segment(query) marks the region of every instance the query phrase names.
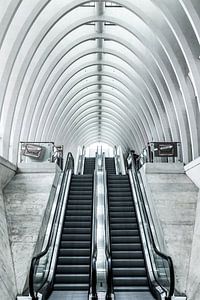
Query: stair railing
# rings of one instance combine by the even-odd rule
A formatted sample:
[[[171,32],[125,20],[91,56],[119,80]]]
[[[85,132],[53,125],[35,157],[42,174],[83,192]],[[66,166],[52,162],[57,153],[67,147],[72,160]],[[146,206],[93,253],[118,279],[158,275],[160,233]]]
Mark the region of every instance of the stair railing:
[[[97,282],[97,268],[96,263],[97,265],[97,226],[96,222],[97,216],[97,180],[98,156],[96,153],[95,167],[93,183],[93,206],[92,225],[91,245],[91,260],[90,279],[90,284],[89,295],[89,299],[97,299],[97,292],[96,288]]]
[[[135,163],[134,157],[132,157],[132,167],[129,171],[129,175],[133,193],[134,195],[136,206],[136,210],[141,219],[141,222],[143,227],[141,237],[144,233],[145,239],[145,243],[147,243],[144,251],[147,250],[149,255],[149,262],[151,265],[151,272],[150,272],[154,279],[152,280],[153,284],[152,283],[151,289],[153,286],[152,292],[158,294],[165,293],[165,300],[171,300],[174,294],[175,286],[175,279],[173,263],[171,257],[161,252],[156,245],[150,222],[142,192],[139,180]]]
[[[105,241],[106,239],[105,251],[107,263],[107,287],[106,300],[110,300],[113,299],[114,292],[113,287],[113,286],[112,265],[110,241],[110,228],[109,221],[108,204],[107,185],[107,179],[105,161],[105,154],[103,154],[103,164],[104,184],[104,211],[105,219]]]
[[[50,288],[52,281],[57,254],[57,251],[59,243],[62,227],[64,217],[64,213],[67,201],[69,190],[70,183],[72,174],[74,169],[74,159],[72,153],[68,153],[64,170],[62,176],[61,184],[59,193],[57,198],[54,199],[55,203],[52,221],[49,225],[49,237],[45,240],[47,244],[43,245],[43,250],[32,258],[31,263],[29,275],[29,292],[32,300],[38,300],[38,293],[42,291],[42,292],[47,293]]]

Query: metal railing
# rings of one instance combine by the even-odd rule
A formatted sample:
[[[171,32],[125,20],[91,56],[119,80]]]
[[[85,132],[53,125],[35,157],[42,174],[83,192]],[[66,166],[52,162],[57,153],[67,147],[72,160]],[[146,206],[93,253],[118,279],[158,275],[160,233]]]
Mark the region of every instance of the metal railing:
[[[131,183],[136,205],[136,210],[141,219],[141,224],[139,225],[143,227],[141,229],[142,233],[141,236],[143,240],[144,248],[145,255],[147,255],[146,260],[147,260],[148,270],[151,278],[151,282],[153,282],[152,286],[150,286],[153,292],[158,294],[163,292],[165,295],[165,299],[171,300],[174,293],[175,287],[175,279],[173,263],[171,257],[161,252],[158,248],[155,242],[154,237],[148,215],[144,200],[142,191],[140,185],[135,163],[134,156],[132,159],[132,167],[129,171],[129,175]],[[150,266],[151,272],[149,269]]]
[[[175,163],[182,162],[182,154],[181,143],[179,142],[149,142],[142,152],[139,156],[138,158],[138,162],[137,162],[140,167],[144,164],[149,162],[150,163],[155,163],[153,162],[162,163]]]
[[[106,299],[109,300],[113,299],[114,290],[113,289],[113,285],[112,266],[111,252],[110,241],[110,230],[109,219],[108,204],[107,185],[107,179],[105,163],[105,155],[103,155],[103,166],[104,186],[104,206],[105,226],[105,251],[107,263],[107,288]]]
[[[58,198],[53,201],[57,201],[56,202],[54,215],[52,221],[49,232],[49,235],[45,245],[43,245],[43,250],[37,255],[32,258],[29,275],[29,293],[33,300],[38,300],[38,293],[41,292],[44,286],[46,291],[50,286],[53,275],[57,253],[56,252],[56,248],[58,248],[61,231],[62,223],[64,216],[64,212],[66,204],[67,198],[66,194],[68,194],[71,177],[74,167],[74,160],[72,154],[68,153],[64,170],[62,177],[61,185],[59,193]]]

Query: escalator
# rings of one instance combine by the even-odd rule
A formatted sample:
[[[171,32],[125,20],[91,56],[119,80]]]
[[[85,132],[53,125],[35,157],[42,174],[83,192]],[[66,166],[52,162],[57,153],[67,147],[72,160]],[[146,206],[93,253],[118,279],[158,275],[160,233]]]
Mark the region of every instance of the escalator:
[[[107,254],[107,285],[108,287],[106,300],[114,299],[117,300],[151,300],[155,299],[160,300],[171,300],[173,296],[175,288],[174,283],[174,270],[171,258],[159,250],[159,243],[154,233],[156,229],[152,229],[154,225],[152,218],[148,213],[148,208],[143,196],[134,159],[131,155],[130,159],[131,163],[129,169],[127,169],[127,175],[116,175],[111,167],[115,163],[105,158],[105,166],[104,173],[107,174],[107,188],[105,205],[106,209],[106,228],[109,228],[109,237],[106,244]]]
[[[93,204],[93,183],[94,177],[90,161],[87,173],[91,167],[91,174],[75,175],[73,173],[74,163],[73,156],[69,153],[62,177],[58,194],[54,201],[52,212],[52,218],[50,215],[49,222],[48,239],[44,248],[41,252],[32,258],[29,279],[29,292],[32,299],[36,300],[40,299],[59,300],[73,299],[86,300],[89,294],[92,296],[91,299],[95,299],[96,287],[94,263],[90,264],[93,260],[93,231],[95,219]]]
[[[108,199],[110,230],[112,264],[113,284],[115,297],[122,297],[122,291],[125,298],[125,292],[132,292],[132,294],[144,297],[139,299],[154,299],[150,293],[145,262],[136,213],[129,181],[128,175],[108,175],[107,179],[108,187]]]
[[[92,216],[93,182],[93,175],[73,175],[72,177],[68,199],[64,220],[61,238],[58,253],[57,261],[55,271],[53,287],[53,291],[69,291],[67,290],[76,291],[89,291],[90,258],[91,254],[91,236]],[[49,299],[56,299],[53,294]]]
[[[95,158],[85,158],[84,165],[84,174],[92,174],[94,173],[95,165]]]
[[[116,174],[115,163],[115,162],[114,158],[105,158],[105,165],[107,174]]]
[[[74,299],[78,300],[97,299],[97,292],[102,289],[101,275],[102,270],[98,264],[104,255],[98,257],[99,252],[97,248],[102,237],[102,229],[105,233],[105,242],[99,247],[105,255],[105,276],[107,283],[106,300],[112,300],[114,293],[115,300],[150,300],[155,299],[171,300],[174,290],[174,273],[171,258],[160,252],[156,247],[143,200],[139,201],[141,191],[136,193],[137,178],[136,169],[128,170],[129,175],[116,175],[114,158],[101,159],[103,166],[102,170],[95,169],[95,158],[85,158],[84,175],[73,175],[74,166],[73,157],[69,152],[67,159],[58,194],[55,200],[50,218],[47,241],[43,244],[41,252],[32,258],[29,279],[29,290],[32,300],[38,300],[38,294],[42,295],[41,299],[58,300]],[[102,221],[98,223],[97,213],[103,206]],[[97,187],[103,184],[105,189]],[[97,156],[98,163],[101,156]],[[108,174],[106,179],[106,168]]]

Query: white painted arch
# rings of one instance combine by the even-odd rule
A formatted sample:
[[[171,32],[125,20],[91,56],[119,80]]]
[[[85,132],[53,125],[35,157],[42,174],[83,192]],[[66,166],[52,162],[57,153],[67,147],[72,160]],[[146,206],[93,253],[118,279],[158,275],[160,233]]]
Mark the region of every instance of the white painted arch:
[[[8,0],[4,5],[0,17],[1,30],[0,39],[1,50],[0,55],[0,109],[1,113],[0,126],[0,155],[16,163],[17,158],[18,144],[20,140],[52,140],[74,151],[79,144],[88,145],[99,141],[108,142],[112,145],[121,144],[125,152],[129,148],[133,148],[140,152],[148,139],[173,140],[182,141],[183,157],[185,164],[199,156],[200,148],[200,119],[199,115],[200,101],[200,75],[199,60],[200,52],[199,39],[200,17],[191,0],[162,1],[154,0],[128,0],[110,1],[120,3],[122,7],[104,8],[104,14],[100,17],[97,11],[79,6],[90,1],[77,0],[61,1],[36,0],[27,5],[26,1]],[[97,27],[87,23],[104,23],[102,32],[98,32]],[[61,25],[66,22],[65,30]],[[112,25],[106,26],[106,21]],[[123,18],[119,17],[122,12]]]

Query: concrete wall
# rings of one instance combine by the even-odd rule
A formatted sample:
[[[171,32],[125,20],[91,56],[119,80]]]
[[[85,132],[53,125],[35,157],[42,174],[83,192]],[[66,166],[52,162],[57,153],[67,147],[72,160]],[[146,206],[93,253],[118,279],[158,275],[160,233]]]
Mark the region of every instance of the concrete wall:
[[[192,250],[191,253],[190,266],[188,279],[187,286],[187,290],[188,300],[199,300],[200,296],[200,262],[199,258],[200,252],[200,191],[199,193],[196,212],[195,224],[193,236]]]
[[[29,164],[19,165],[19,170],[15,177],[9,183],[4,190],[4,197],[7,219],[10,242],[15,274],[16,278],[17,294],[22,294],[26,281],[30,266],[30,262],[34,251],[47,205],[51,188],[54,180],[56,165],[48,163],[49,164],[42,164],[33,163]]]
[[[155,163],[153,164],[147,164],[140,170],[145,183],[148,187],[146,189],[148,193],[148,198],[151,198],[151,202],[154,207],[160,223],[164,238],[167,252],[172,258],[174,263],[176,280],[176,289],[181,292],[187,294],[188,291],[187,286],[189,280],[189,269],[192,251],[193,239],[193,235],[195,228],[195,222],[197,210],[198,189],[190,179],[185,175],[183,165],[181,164],[160,164]],[[193,300],[195,299],[191,298],[189,299]],[[194,247],[197,249],[198,246]]]
[[[12,258],[9,239],[7,223],[5,209],[3,194],[3,189],[7,183],[11,180],[11,178],[15,175],[16,167],[4,159],[0,157],[0,299],[5,300],[11,300],[15,299],[16,293],[16,289],[15,276]]]
[[[194,300],[199,300],[200,290],[200,265],[199,261],[200,245],[200,191],[199,193],[197,205],[194,231],[193,238],[192,250],[190,264],[189,274],[187,286],[187,290],[188,298]],[[199,157],[185,166],[185,169],[186,173],[196,185],[200,188],[200,157]]]
[[[184,168],[188,177],[190,177],[190,178],[200,189],[200,157],[198,157],[198,158],[194,160],[185,166]]]

